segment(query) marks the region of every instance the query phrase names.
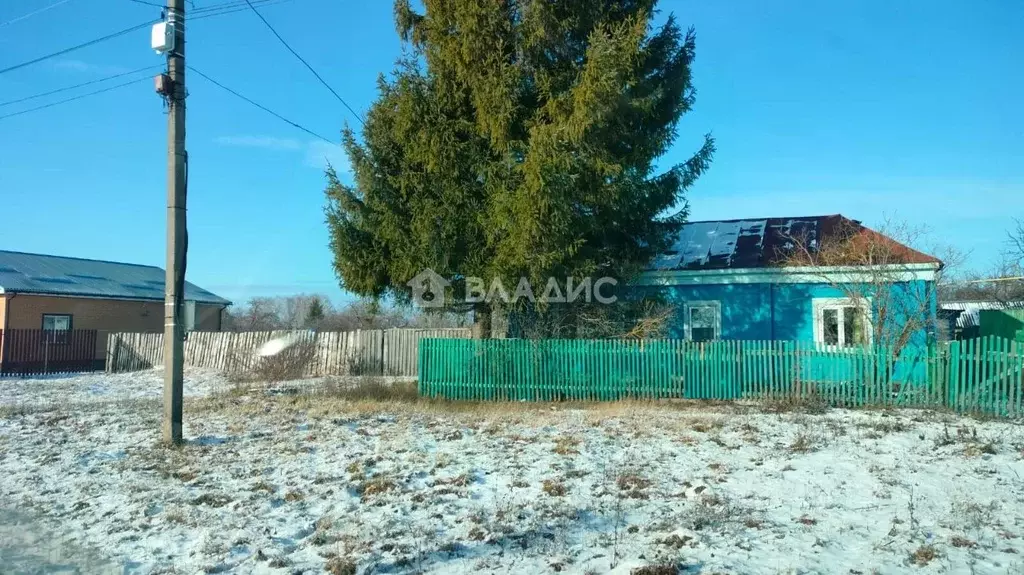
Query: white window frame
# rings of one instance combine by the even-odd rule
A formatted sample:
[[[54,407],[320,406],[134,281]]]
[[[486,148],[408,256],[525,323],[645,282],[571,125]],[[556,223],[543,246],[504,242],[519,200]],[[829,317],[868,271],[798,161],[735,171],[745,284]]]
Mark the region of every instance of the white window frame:
[[[836,350],[849,349],[855,347],[845,345],[846,336],[845,332],[844,309],[852,307],[858,308],[862,311],[865,322],[865,340],[867,345],[871,345],[873,341],[873,323],[872,308],[870,298],[829,297],[825,298],[816,298],[812,300],[814,341],[821,349]],[[838,334],[838,345],[825,343],[824,336],[824,310],[837,310]]]
[[[53,344],[65,344],[68,340],[68,334],[72,331],[73,325],[73,314],[55,313],[43,313],[41,324],[45,342]],[[58,320],[66,320],[66,327],[63,329],[57,329],[56,324]],[[54,328],[46,328],[47,318],[52,318]]]
[[[712,341],[716,341],[721,339],[721,303],[717,300],[698,300],[686,302],[684,306],[684,336],[687,341],[692,341],[691,309],[696,308],[712,308],[714,311],[714,324],[715,336]]]

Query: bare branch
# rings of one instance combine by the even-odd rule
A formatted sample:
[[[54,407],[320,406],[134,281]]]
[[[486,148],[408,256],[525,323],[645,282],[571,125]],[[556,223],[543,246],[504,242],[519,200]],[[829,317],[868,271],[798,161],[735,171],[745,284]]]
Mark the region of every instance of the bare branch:
[[[1010,256],[1015,258],[1019,264],[1024,264],[1024,220],[1020,219],[1015,219],[1015,229],[1009,232],[1009,241],[1011,248]]]
[[[784,258],[783,265],[819,268],[820,272],[812,272],[853,302],[854,306],[872,310],[873,319],[869,323],[873,343],[887,347],[898,356],[918,333],[931,331],[935,327],[932,303],[935,297],[931,286],[920,289],[910,285],[900,289],[893,289],[898,284],[906,284],[914,263],[921,263],[922,253],[916,249],[928,232],[925,228],[909,226],[906,222],[887,220],[878,232],[849,221],[844,222],[827,235],[816,238],[785,236],[788,257]],[[844,273],[834,270],[853,266],[858,269],[857,280],[853,281]],[[950,249],[945,252],[957,264],[964,258],[954,250]]]

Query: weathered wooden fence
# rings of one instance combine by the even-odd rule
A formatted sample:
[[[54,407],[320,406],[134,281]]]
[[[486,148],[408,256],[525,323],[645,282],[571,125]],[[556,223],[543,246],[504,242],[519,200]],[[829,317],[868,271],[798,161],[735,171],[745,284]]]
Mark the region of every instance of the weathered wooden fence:
[[[187,366],[215,369],[225,371],[250,369],[259,359],[255,352],[266,342],[279,337],[290,337],[312,346],[311,358],[306,369],[306,376],[365,374],[404,376],[415,376],[418,362],[418,341],[423,338],[467,338],[471,332],[465,328],[444,328],[434,329],[397,328],[382,330],[360,330],[340,332],[276,331],[248,332],[190,332],[185,343],[185,362]],[[163,364],[163,333],[112,333],[107,337],[107,371],[116,372],[146,369]]]
[[[728,341],[697,343],[678,340],[460,340],[426,339],[420,341],[419,390],[424,396],[476,400],[611,400],[632,397],[647,398],[817,400],[838,406],[945,406],[961,411],[978,411],[1001,415],[1021,415],[1024,392],[1024,345],[1000,338],[991,337],[940,345],[896,355],[882,348],[850,349],[823,349],[812,344],[777,341]]]
[[[97,359],[97,330],[73,330],[59,331],[35,329],[10,329],[0,331],[0,375],[21,375],[83,372],[103,369],[103,358]]]

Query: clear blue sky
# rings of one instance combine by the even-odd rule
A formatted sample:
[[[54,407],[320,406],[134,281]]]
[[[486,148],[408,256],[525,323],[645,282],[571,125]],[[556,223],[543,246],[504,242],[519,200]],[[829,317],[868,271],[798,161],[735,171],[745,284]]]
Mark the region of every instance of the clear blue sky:
[[[664,162],[684,159],[710,130],[718,140],[718,153],[711,170],[689,192],[692,219],[705,219],[840,213],[875,225],[889,215],[931,227],[939,239],[973,252],[972,266],[983,270],[997,258],[1013,216],[1024,217],[1024,44],[1024,3],[1016,0],[796,2],[662,0],[661,7],[697,29],[696,109],[681,122],[679,139]],[[0,122],[0,248],[164,265],[166,120],[161,101],[147,82]],[[248,296],[316,291],[343,298],[331,269],[322,211],[324,158],[347,170],[343,153],[246,104],[193,74],[189,77],[188,144],[191,159],[189,280],[239,302]],[[195,21],[189,29],[189,63],[229,86],[328,138],[336,139],[349,114],[283,47],[251,12]],[[261,10],[268,19],[356,110],[365,111],[375,98],[375,76],[390,69],[400,50],[389,1],[296,0]],[[0,69],[158,16],[158,9],[125,0],[70,0],[38,15],[0,27]],[[0,102],[161,62],[150,49],[147,29],[0,76]],[[2,0],[0,24],[54,3],[58,0]],[[1,115],[50,100],[0,107]],[[226,0],[194,0],[198,9]]]

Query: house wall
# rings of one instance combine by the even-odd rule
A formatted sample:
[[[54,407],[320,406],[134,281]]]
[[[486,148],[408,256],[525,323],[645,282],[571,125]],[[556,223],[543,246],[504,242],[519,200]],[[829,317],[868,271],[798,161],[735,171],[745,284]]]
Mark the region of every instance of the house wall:
[[[828,297],[844,297],[852,288],[863,294],[864,286],[853,286],[842,289],[828,284],[816,283],[751,283],[747,284],[722,284],[651,286],[643,288],[643,293],[656,293],[677,306],[676,315],[669,328],[670,337],[684,338],[684,303],[692,301],[719,301],[721,305],[721,338],[729,340],[778,340],[814,342],[813,299]],[[931,318],[936,318],[936,304],[934,290],[930,282],[915,280],[891,285],[890,317],[885,318],[889,331],[906,322],[907,314],[919,311],[921,306],[918,302],[927,301]],[[923,330],[914,335],[910,344],[914,346],[925,346],[929,335]],[[872,314],[876,321],[881,321],[877,308]]]
[[[814,283],[757,283],[751,284],[687,285],[648,287],[643,292],[655,291],[678,308],[669,329],[670,337],[684,338],[684,302],[718,300],[721,307],[721,338],[727,340],[770,340],[814,342],[814,323],[813,302],[815,298],[846,297],[851,293],[867,294],[866,287],[853,285],[841,289],[828,284]],[[892,284],[890,295],[875,300],[885,299],[889,317],[883,319],[877,305],[872,313],[872,322],[885,321],[885,327],[879,331],[884,334],[899,334],[910,313],[919,313],[924,306],[932,321],[923,322],[932,326],[937,325],[937,304],[933,282],[915,281]],[[924,328],[913,333],[892,367],[895,379],[908,382],[924,382],[926,374],[925,353],[931,334]],[[803,367],[808,374],[835,369],[833,362],[810,356]]]
[[[72,329],[94,329],[98,331],[97,340],[96,359],[105,358],[107,334],[111,332],[162,332],[164,322],[162,301],[150,301],[41,296],[26,294],[18,294],[8,298],[7,319],[9,329],[42,329],[42,314],[72,314]],[[196,303],[196,331],[219,331],[221,326],[221,305]]]

